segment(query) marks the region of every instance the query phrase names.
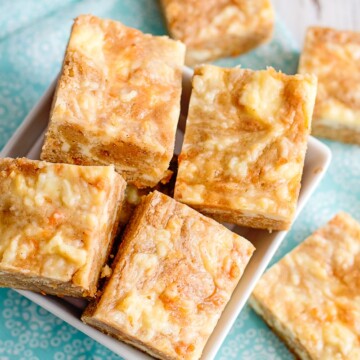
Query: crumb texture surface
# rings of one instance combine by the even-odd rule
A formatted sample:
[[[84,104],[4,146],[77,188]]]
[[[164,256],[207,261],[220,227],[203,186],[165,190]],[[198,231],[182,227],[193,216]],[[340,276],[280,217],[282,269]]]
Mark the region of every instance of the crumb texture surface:
[[[313,132],[316,135],[342,141],[360,143],[360,33],[348,31],[343,31],[327,28],[313,27],[308,30],[305,40],[304,50],[301,56],[299,68],[299,73],[314,73],[318,78],[318,90],[314,114]]]
[[[344,213],[339,213],[327,224],[318,230],[268,271],[263,276],[256,287],[252,297],[252,304],[254,308],[275,330],[302,359],[320,360],[325,359],[354,360],[360,358],[360,307],[359,298],[360,284],[359,280],[360,252],[360,224],[348,215]]]
[[[190,66],[222,57],[239,55],[255,47],[268,40],[272,35],[274,20],[274,13],[270,0],[254,0],[250,1],[244,0],[161,0],[170,34],[175,38],[185,43],[187,47],[186,62]]]
[[[198,359],[208,338],[213,330],[240,277],[254,250],[253,246],[245,239],[233,233],[211,219],[207,218],[188,207],[158,192],[154,192],[143,200],[128,228],[119,252],[113,274],[105,289],[100,301],[90,315],[85,315],[84,320],[162,359]]]
[[[11,280],[11,274],[27,276],[48,282],[53,280],[57,284],[68,283],[80,288],[85,294],[93,293],[99,271],[105,260],[107,249],[111,245],[113,227],[116,226],[116,214],[125,189],[125,182],[114,170],[113,166],[86,167],[61,164],[52,164],[24,159],[1,159],[0,164],[0,264],[0,282],[6,284],[6,272]],[[25,286],[25,282],[17,285]]]
[[[135,29],[129,28],[116,21],[100,19],[91,15],[79,17],[75,20],[66,52],[62,71],[53,103],[50,123],[42,153],[42,159],[57,162],[103,165],[114,164],[117,170],[129,181],[143,187],[156,185],[164,176],[173,153],[177,123],[180,111],[181,77],[185,48],[181,42],[172,40],[164,36],[160,37],[145,34]]]
[[[193,87],[183,147],[179,160],[179,167],[175,191],[175,198],[209,215],[219,217],[224,221],[255,227],[262,227],[276,229],[287,229],[295,213],[315,98],[316,90],[316,79],[309,75],[288,76],[271,69],[255,72],[241,68],[224,69],[206,64],[195,69],[193,80]]]

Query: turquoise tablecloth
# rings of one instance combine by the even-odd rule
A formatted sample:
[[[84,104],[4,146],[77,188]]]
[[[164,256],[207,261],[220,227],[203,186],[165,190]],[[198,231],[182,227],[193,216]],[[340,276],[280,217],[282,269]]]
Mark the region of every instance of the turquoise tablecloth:
[[[103,1],[91,0],[0,0],[0,148],[3,146],[50,83],[59,70],[64,50],[73,18],[82,13],[90,13],[119,20],[126,24],[154,34],[165,34],[165,30],[156,0],[107,0]],[[0,292],[0,359],[120,359],[115,354],[11,290],[3,289]],[[333,152],[333,162],[325,178],[309,203],[305,208],[278,252],[275,260],[282,256],[340,209],[349,212],[360,220],[360,148],[333,142],[327,142]],[[217,357],[219,359],[249,359],[253,360],[288,359],[292,358],[284,346],[249,308],[245,307],[228,336]],[[271,65],[288,73],[293,73],[296,69],[298,58],[296,48],[284,29],[278,22],[273,42],[248,55],[235,59],[221,60],[219,64],[232,66],[238,64],[255,69]]]

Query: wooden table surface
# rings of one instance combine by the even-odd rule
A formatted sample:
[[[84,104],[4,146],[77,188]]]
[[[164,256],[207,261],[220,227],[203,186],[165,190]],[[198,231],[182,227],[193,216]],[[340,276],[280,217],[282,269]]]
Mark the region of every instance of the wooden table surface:
[[[278,14],[285,23],[299,45],[302,46],[305,31],[308,26],[315,25],[327,26],[342,29],[355,30],[360,31],[360,0],[272,0],[275,8]]]

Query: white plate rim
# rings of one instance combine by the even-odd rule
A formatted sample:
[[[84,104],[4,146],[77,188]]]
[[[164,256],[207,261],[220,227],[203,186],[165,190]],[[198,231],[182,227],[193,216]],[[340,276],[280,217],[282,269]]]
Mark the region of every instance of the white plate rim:
[[[214,358],[220,347],[246,302],[257,282],[286,235],[286,231],[277,232],[264,258],[260,261],[254,256],[247,268],[232,298],[223,313],[216,327],[205,348],[202,360],[209,360]],[[62,299],[21,290],[17,290],[19,293],[68,323],[116,353],[126,359],[150,359],[151,357],[136,349],[131,346],[116,340],[81,322],[79,309]],[[56,78],[9,140],[0,153],[0,157],[19,157],[27,155],[45,129],[35,128],[44,121],[43,116],[39,116],[44,108],[50,108],[52,96],[57,82]],[[318,170],[313,175],[310,183],[306,187],[302,186],[301,194],[299,198],[296,217],[300,213],[323,177],[331,161],[331,152],[327,146],[310,135],[308,152],[316,152]],[[189,90],[192,70],[184,67],[184,79],[183,84],[185,89]],[[243,296],[234,303],[234,295],[241,289]],[[256,267],[256,271],[250,276],[248,269]],[[30,136],[33,131],[38,132]]]

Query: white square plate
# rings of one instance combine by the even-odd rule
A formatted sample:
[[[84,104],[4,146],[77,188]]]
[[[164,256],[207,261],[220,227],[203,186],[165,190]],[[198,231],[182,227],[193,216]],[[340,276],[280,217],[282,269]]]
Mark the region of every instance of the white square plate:
[[[246,302],[259,278],[265,269],[287,233],[283,231],[270,233],[266,231],[229,226],[234,231],[248,238],[256,246],[256,251],[233,294],[203,352],[202,360],[214,358],[222,343]],[[45,296],[27,291],[19,291],[19,293],[28,298],[105,346],[126,359],[151,359],[148,355],[126,344],[109,337],[81,322],[80,317],[85,301],[76,299],[63,299],[51,296]],[[56,82],[55,80],[18,129],[1,152],[0,157],[26,157],[34,159],[38,159],[43,140],[43,136],[48,122],[50,108]],[[327,169],[331,159],[331,153],[327,146],[310,136],[302,180],[302,184],[297,211],[298,215],[319,183]],[[184,119],[186,115],[191,88],[191,82],[192,70],[184,67],[183,80],[182,115],[177,134],[176,151],[180,151],[184,126]]]

